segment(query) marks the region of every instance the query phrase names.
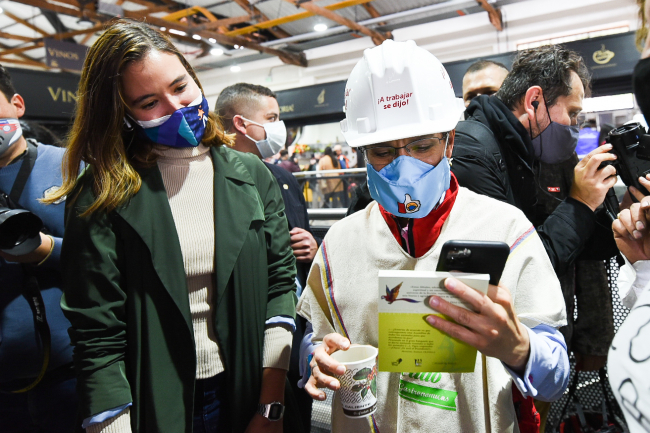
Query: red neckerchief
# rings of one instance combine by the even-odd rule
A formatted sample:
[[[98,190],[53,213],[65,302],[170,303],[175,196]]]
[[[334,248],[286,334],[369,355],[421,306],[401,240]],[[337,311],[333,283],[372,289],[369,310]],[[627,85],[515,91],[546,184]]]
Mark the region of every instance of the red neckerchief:
[[[438,207],[433,209],[426,217],[410,219],[412,225],[409,228],[409,239],[413,239],[414,249],[412,252],[413,257],[420,257],[429,251],[438,238],[443,225],[450,213],[458,193],[458,181],[451,172],[450,187],[446,192],[444,200]],[[403,246],[403,240],[400,227],[395,216],[387,211],[379,204],[380,211],[385,221],[399,244]]]

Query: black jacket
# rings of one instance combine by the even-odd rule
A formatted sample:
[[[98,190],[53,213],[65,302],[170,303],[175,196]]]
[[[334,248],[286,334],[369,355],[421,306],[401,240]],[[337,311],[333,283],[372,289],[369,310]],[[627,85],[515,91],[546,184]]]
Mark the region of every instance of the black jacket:
[[[285,211],[290,230],[297,227],[311,232],[305,199],[300,187],[294,176],[286,170],[277,165],[265,163],[267,167],[275,177],[280,188],[285,206]],[[304,289],[307,277],[311,264],[296,262],[297,272],[297,278]],[[322,240],[314,235],[314,238],[319,246]]]
[[[633,77],[635,98],[647,122],[650,115],[650,83],[648,79],[650,76],[650,58],[640,59],[635,68]]]
[[[533,146],[528,132],[521,123],[497,97],[479,96],[473,100],[467,110],[468,119],[464,122],[479,122],[492,132],[499,148],[495,155],[483,142],[492,138],[488,136],[484,139],[461,133],[463,125],[459,124],[454,144],[452,170],[461,185],[471,190],[512,204],[519,208],[535,226],[558,276],[562,275],[569,269],[579,255],[584,259],[608,259],[617,253],[611,229],[604,212],[592,212],[589,207],[569,197],[564,200],[549,214],[538,205],[538,195],[542,193],[536,173],[539,166],[533,155]]]

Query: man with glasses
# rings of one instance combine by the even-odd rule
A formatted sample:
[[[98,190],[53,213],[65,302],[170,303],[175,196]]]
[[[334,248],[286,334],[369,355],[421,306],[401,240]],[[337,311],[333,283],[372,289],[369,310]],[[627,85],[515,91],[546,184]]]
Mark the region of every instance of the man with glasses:
[[[478,293],[452,277],[445,280],[445,289],[472,305],[472,311],[457,307],[434,295],[427,301],[432,313],[424,318],[431,326],[478,349],[482,355],[477,357],[474,373],[407,374],[379,372],[377,378],[377,411],[366,419],[344,417],[339,397],[335,397],[332,412],[332,432],[512,431],[517,418],[511,397],[516,386],[523,395],[551,401],[562,395],[568,380],[568,360],[565,343],[557,328],[567,323],[559,283],[533,225],[514,207],[460,187],[448,163],[454,149],[455,127],[464,108],[461,100],[455,98],[451,82],[442,64],[430,53],[411,42],[387,41],[378,47],[366,50],[347,81],[345,96],[346,118],[340,124],[348,145],[361,151],[368,164],[368,186],[374,202],[331,227],[317,254],[297,311],[314,325],[309,354],[305,389],[314,399],[325,400],[325,395],[319,388],[339,389],[340,383],[335,377],[346,370],[330,356],[335,350],[347,350],[351,343],[378,346],[378,271],[383,270],[435,270],[442,245],[449,240],[485,240],[506,242],[512,249],[498,286],[490,285],[487,294]],[[417,388],[422,395],[443,396],[450,401],[443,409],[422,399],[407,398],[399,390]],[[432,314],[441,313],[454,321],[448,321]]]
[[[614,335],[612,304],[604,261],[618,253],[606,215],[597,209],[603,201],[607,190],[616,183],[615,168],[598,169],[602,161],[614,159],[607,146],[598,147],[579,162],[575,152],[579,133],[577,123],[584,96],[589,88],[589,75],[583,59],[576,53],[559,46],[544,46],[520,52],[514,60],[512,69],[495,96],[476,96],[466,110],[467,120],[459,124],[454,150],[454,172],[460,184],[475,192],[507,202],[521,209],[536,228],[562,286],[567,310],[568,325],[562,329],[568,349],[575,354],[577,370],[597,370],[605,365],[608,349]],[[542,427],[550,405],[535,403],[536,408],[542,415]],[[574,320],[576,308],[578,320]]]

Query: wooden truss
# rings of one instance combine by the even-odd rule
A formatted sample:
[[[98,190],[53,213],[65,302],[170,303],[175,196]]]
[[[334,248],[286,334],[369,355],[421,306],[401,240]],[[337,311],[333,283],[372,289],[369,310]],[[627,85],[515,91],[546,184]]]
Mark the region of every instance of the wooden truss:
[[[391,37],[389,33],[382,33],[361,25],[334,12],[340,9],[361,5],[374,18],[381,16],[370,4],[371,0],[345,0],[323,7],[317,5],[315,1],[293,0],[283,0],[295,5],[304,11],[275,19],[269,19],[247,0],[232,0],[245,11],[246,15],[224,18],[218,18],[205,8],[198,6],[183,9],[183,5],[171,0],[127,0],[145,7],[137,11],[124,11],[124,17],[143,20],[156,27],[176,30],[172,37],[189,44],[202,44],[205,53],[211,47],[204,42],[199,42],[191,37],[197,35],[206,40],[228,46],[239,46],[278,57],[285,63],[304,67],[308,65],[304,53],[282,49],[267,47],[260,43],[260,31],[267,31],[276,38],[286,38],[292,36],[278,27],[280,25],[317,15],[321,16],[351,29],[355,34],[369,36],[376,45]],[[20,41],[19,45],[11,48],[0,43],[0,63],[12,63],[49,68],[49,66],[30,57],[26,53],[31,50],[43,47],[44,38],[67,39],[80,35],[85,35],[80,44],[85,44],[115,18],[98,13],[96,9],[96,3],[88,0],[12,0],[12,1],[56,13],[90,20],[95,24],[87,29],[63,32],[50,33],[24,19],[5,10],[4,15],[36,32],[38,37],[28,37],[0,31],[0,38]],[[122,5],[126,0],[118,0],[116,5]],[[160,17],[160,12],[168,12],[164,17]],[[248,22],[249,26],[240,27]]]

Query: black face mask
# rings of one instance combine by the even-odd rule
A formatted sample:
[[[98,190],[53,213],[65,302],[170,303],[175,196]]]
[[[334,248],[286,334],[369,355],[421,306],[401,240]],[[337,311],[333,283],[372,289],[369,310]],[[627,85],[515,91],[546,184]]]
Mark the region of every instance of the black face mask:
[[[532,138],[532,129],[529,118],[529,128],[531,132],[531,138],[534,149],[535,157],[544,163],[555,164],[568,160],[573,154],[578,143],[579,131],[579,126],[564,125],[553,121],[548,110],[548,106],[545,101],[545,106],[550,123],[537,137]],[[538,109],[535,106],[535,115]],[[539,128],[539,122],[536,121]]]

